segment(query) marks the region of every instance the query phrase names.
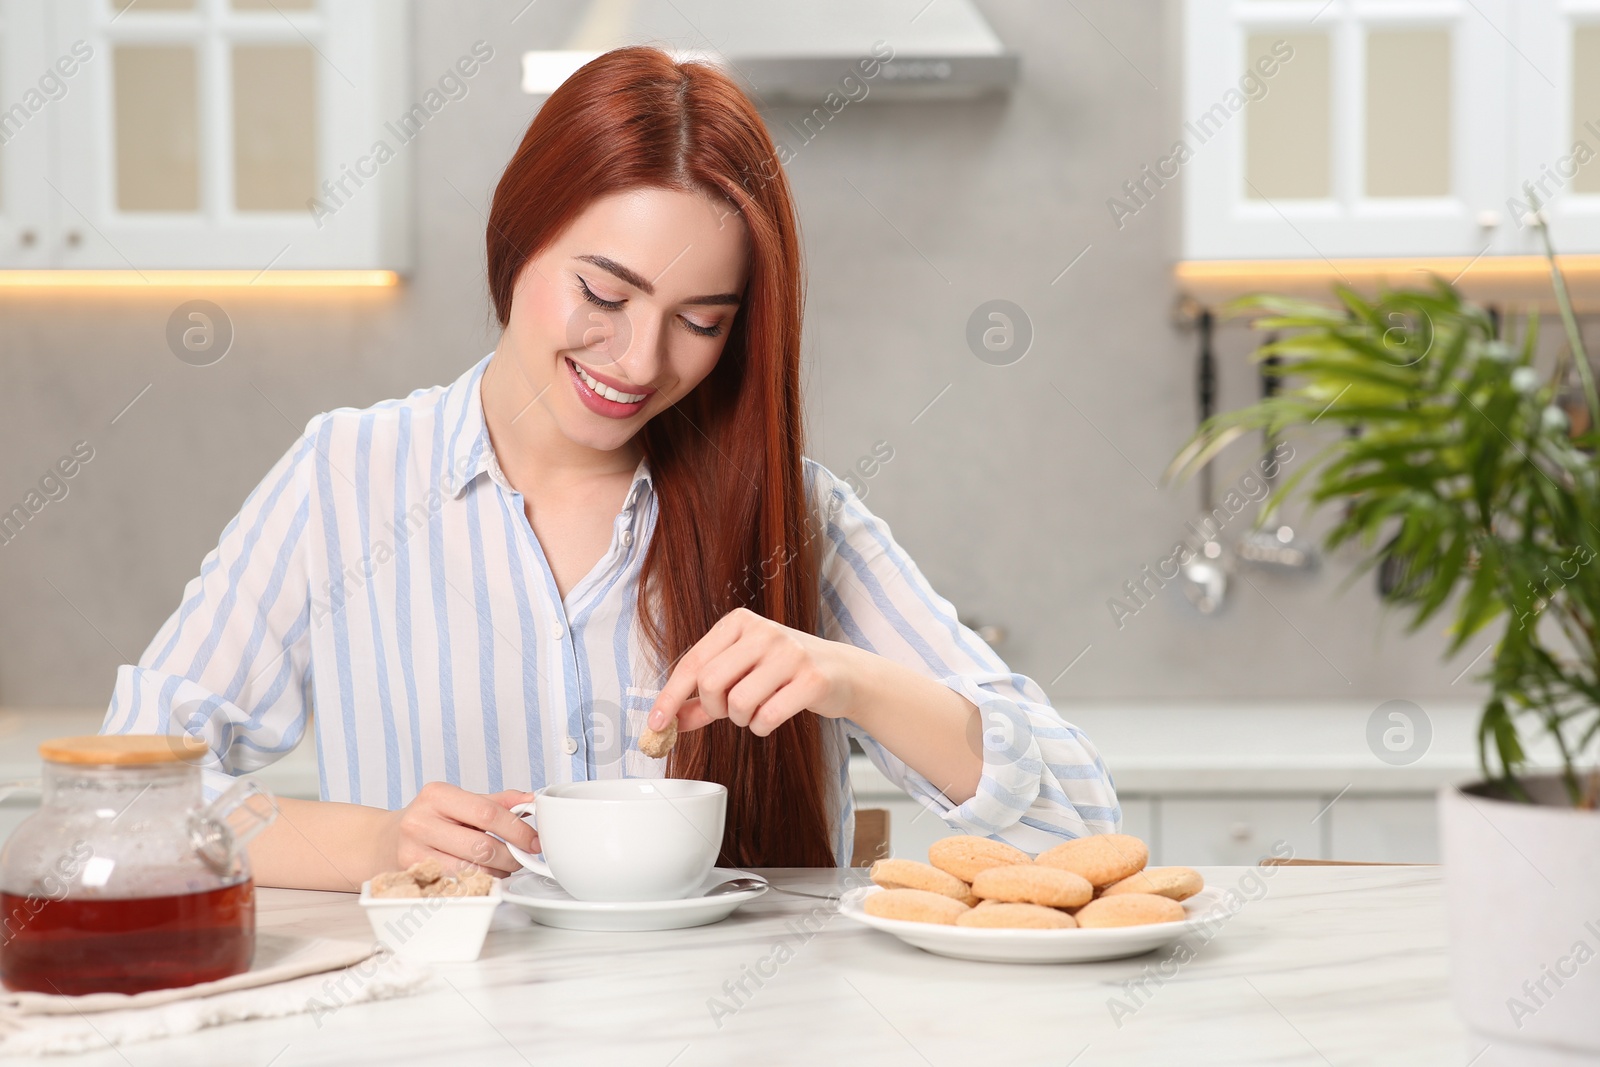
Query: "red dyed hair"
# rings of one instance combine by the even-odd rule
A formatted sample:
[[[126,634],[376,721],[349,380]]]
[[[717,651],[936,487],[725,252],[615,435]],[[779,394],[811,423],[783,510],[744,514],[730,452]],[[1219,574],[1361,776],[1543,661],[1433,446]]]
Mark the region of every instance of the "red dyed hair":
[[[658,500],[658,520],[643,563],[638,605],[644,636],[662,664],[673,664],[727,612],[741,606],[806,633],[816,633],[819,610],[817,569],[802,470],[803,435],[799,377],[803,289],[798,229],[790,190],[758,111],[734,83],[709,64],[677,63],[654,47],[626,47],[608,52],[583,66],[551,94],[530,125],[496,189],[487,225],[488,282],[500,325],[508,324],[515,282],[526,263],[597,198],[641,186],[708,194],[738,213],[747,226],[752,254],[746,290],[716,367],[690,394],[652,419],[640,433]],[[720,864],[734,866],[834,866],[830,797],[836,770],[824,767],[820,727],[814,715],[802,712],[763,739],[724,720],[681,736],[668,761],[668,775],[719,782],[730,792]]]

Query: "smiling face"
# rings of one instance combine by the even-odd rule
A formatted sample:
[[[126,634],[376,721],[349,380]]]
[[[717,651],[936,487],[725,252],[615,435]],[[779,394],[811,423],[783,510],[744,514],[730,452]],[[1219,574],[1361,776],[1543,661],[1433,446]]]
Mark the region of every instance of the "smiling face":
[[[501,365],[486,388],[499,392],[493,404],[511,437],[529,444],[551,433],[571,444],[608,453],[626,445],[650,419],[694,389],[714,368],[728,337],[747,279],[749,252],[745,223],[727,205],[706,195],[658,188],[641,188],[597,199],[560,235],[522,268],[513,292],[509,320],[494,360]]]

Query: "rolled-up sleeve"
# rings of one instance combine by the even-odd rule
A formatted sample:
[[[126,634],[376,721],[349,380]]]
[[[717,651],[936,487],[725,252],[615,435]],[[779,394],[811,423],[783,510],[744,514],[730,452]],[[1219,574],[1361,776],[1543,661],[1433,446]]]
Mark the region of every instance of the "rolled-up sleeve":
[[[1012,671],[972,629],[961,622],[953,605],[933,589],[918,567],[894,539],[886,522],[866,509],[854,489],[808,457],[806,463],[823,535],[820,557],[822,636],[858,646],[929,675],[969,699],[981,711],[983,770],[975,796],[954,805],[934,783],[896,757],[855,723],[845,720],[846,733],[857,739],[874,765],[905,792],[959,831],[1002,840],[1034,853],[1069,838],[1118,830],[1122,818],[1112,777],[1087,735],[1060,717],[1036,681]]]
[[[309,720],[304,687],[310,660],[309,628],[311,601],[306,556],[310,501],[310,460],[319,416],[255,487],[185,588],[179,608],[164,623],[136,664],[120,666],[101,733],[185,733],[205,739],[211,753],[202,763],[205,794],[210,799],[230,784],[234,776],[263,768],[297,746]]]

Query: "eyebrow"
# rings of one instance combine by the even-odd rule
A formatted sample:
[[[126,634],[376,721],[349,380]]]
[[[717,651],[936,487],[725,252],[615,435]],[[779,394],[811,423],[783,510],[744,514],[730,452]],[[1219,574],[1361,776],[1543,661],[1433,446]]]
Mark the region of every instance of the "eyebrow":
[[[585,254],[574,258],[590,263],[649,295],[655,295],[654,285],[638,273],[604,256]],[[741,296],[736,293],[724,293],[688,298],[681,303],[696,305],[737,305],[741,303]]]

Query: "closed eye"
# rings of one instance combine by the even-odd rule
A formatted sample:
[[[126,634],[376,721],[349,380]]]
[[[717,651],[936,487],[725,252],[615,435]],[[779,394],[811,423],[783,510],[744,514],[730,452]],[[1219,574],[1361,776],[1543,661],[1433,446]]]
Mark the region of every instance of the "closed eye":
[[[606,300],[599,297],[590,289],[587,283],[580,275],[576,277],[585,298],[592,303],[607,310],[619,310],[624,304],[626,300]]]
[[[689,319],[680,316],[680,321],[692,332],[700,336],[713,337],[720,335],[722,331],[721,323],[709,327],[698,324]]]

